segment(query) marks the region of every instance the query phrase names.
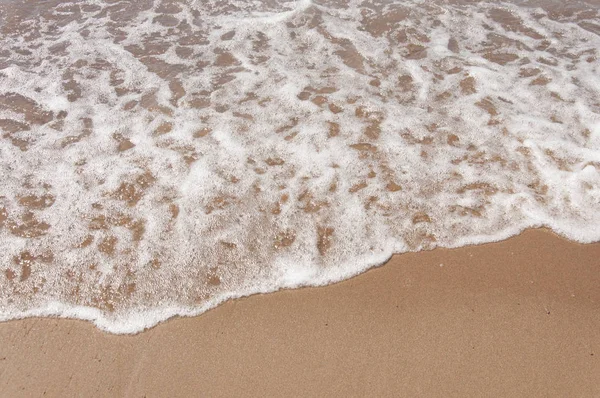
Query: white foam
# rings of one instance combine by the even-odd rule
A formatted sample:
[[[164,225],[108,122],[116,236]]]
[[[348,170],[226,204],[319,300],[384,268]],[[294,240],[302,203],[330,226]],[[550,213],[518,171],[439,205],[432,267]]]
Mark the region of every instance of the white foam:
[[[135,333],[174,316],[195,316],[231,298],[302,286],[331,284],[385,262],[393,253],[484,243],[508,238],[526,229],[545,226],[570,239],[585,242],[600,241],[600,87],[598,61],[599,37],[584,24],[600,20],[584,2],[576,3],[587,14],[567,14],[511,4],[462,5],[458,2],[380,1],[339,3],[325,0],[279,2],[230,2],[122,3],[113,7],[101,2],[39,7],[20,27],[7,24],[20,6],[2,4],[0,51],[0,175],[0,320],[37,316],[83,318],[112,333]]]

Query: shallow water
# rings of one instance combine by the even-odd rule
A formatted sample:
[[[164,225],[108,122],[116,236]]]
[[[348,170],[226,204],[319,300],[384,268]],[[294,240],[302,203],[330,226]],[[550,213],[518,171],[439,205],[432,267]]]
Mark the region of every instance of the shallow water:
[[[596,1],[499,3],[468,1],[225,1],[0,1],[0,233],[0,320],[46,314],[90,319],[108,332],[136,332],[174,315],[196,315],[231,297],[304,285],[325,284],[344,279],[385,261],[393,253],[500,240],[529,227],[547,226],[563,236],[582,242],[600,240],[600,7]]]

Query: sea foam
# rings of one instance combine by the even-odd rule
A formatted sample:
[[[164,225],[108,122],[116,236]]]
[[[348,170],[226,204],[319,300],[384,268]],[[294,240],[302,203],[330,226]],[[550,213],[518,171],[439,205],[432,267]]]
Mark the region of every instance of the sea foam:
[[[383,1],[110,1],[91,0],[68,3],[59,1],[0,3],[0,283],[0,320],[35,316],[58,316],[85,319],[112,333],[135,333],[173,316],[197,315],[228,299],[300,286],[323,285],[348,278],[387,260],[394,253],[497,241],[534,227],[545,227],[578,242],[600,241],[600,17],[597,6],[584,1],[555,4],[551,2]]]

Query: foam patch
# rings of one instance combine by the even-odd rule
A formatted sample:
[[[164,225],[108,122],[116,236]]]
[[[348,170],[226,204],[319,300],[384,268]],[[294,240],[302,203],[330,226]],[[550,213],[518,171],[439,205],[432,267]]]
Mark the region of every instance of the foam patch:
[[[545,226],[572,240],[588,242],[600,240],[600,83],[599,79],[600,19],[598,8],[584,1],[561,4],[525,2],[495,4],[458,1],[140,1],[87,1],[0,4],[0,320],[49,315],[87,319],[111,333],[134,333],[175,315],[196,315],[227,299],[284,288],[326,284],[347,278],[385,261],[394,253],[488,242],[506,238],[527,228]]]

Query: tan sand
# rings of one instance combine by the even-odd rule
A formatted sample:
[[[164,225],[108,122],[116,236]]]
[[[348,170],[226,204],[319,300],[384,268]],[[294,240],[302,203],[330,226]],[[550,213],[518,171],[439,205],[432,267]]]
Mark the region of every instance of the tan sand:
[[[561,239],[546,231],[530,231],[504,242],[451,250],[439,250],[396,256],[386,265],[345,282],[322,288],[308,288],[236,300],[196,318],[172,320],[136,336],[107,335],[85,321],[34,319],[0,324],[0,396],[37,396],[369,396],[600,396],[600,244],[580,245]]]

